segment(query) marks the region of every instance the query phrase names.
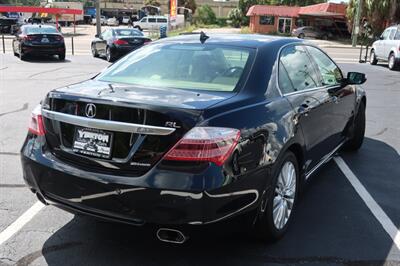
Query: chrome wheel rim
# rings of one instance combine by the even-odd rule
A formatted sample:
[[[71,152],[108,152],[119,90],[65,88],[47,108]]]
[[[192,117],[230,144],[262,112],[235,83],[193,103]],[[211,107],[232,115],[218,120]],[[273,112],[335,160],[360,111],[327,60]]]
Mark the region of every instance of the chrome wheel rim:
[[[280,173],[278,177],[277,184],[275,190],[273,202],[273,219],[275,227],[279,230],[283,228],[287,223],[293,209],[295,197],[296,189],[296,185],[297,180],[295,167],[293,163],[288,160],[282,167]]]
[[[375,56],[374,52],[371,52],[370,57],[370,62],[373,63],[375,58]]]
[[[106,51],[106,56],[108,61],[110,61],[111,57],[111,53],[109,48],[107,48]]]
[[[390,56],[389,61],[389,67],[392,68],[394,67],[394,56],[392,56],[394,55]]]
[[[93,44],[91,48],[92,52],[93,57],[95,54],[96,54],[94,45]]]

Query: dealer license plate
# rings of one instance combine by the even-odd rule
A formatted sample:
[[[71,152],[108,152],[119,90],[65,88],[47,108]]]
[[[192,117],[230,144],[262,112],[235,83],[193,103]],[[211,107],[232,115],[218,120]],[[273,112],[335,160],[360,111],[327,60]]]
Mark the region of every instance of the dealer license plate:
[[[99,158],[107,159],[111,157],[112,144],[112,140],[113,134],[110,132],[106,132],[101,130],[88,128],[76,128],[75,133],[73,147],[73,152]]]

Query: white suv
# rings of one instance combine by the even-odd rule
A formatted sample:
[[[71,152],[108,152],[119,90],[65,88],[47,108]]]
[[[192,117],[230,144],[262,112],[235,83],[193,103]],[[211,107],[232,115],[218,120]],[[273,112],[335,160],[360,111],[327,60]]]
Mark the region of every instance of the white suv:
[[[167,17],[163,16],[145,16],[147,17],[143,17],[140,21],[134,22],[134,27],[139,29],[140,30],[147,29],[145,30],[158,29],[162,26],[168,26],[168,21]]]
[[[392,26],[386,29],[385,30],[377,41],[374,42],[371,50],[370,57],[370,63],[373,65],[377,64],[379,60],[388,61],[389,69],[394,70],[400,67],[400,25],[396,26]]]

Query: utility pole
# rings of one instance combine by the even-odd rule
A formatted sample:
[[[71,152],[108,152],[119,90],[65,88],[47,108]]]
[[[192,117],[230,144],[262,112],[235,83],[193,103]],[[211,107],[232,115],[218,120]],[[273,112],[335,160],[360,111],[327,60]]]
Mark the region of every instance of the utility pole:
[[[362,0],[358,0],[357,8],[356,11],[356,15],[354,19],[352,37],[352,46],[355,47],[356,47],[357,43],[357,38],[360,31],[360,19],[362,7]]]
[[[100,0],[95,0],[96,17],[96,34],[99,35],[101,34],[101,28],[100,11]]]

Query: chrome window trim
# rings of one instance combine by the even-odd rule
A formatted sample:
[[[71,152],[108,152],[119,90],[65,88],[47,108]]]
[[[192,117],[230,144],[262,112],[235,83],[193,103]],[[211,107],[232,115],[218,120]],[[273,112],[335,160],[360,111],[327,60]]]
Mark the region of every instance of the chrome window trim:
[[[71,124],[79,126],[99,129],[104,130],[120,132],[141,134],[146,135],[169,135],[175,131],[175,128],[161,127],[148,125],[129,123],[114,121],[99,119],[88,118],[80,116],[73,115],[42,109],[42,115],[49,119]]]

